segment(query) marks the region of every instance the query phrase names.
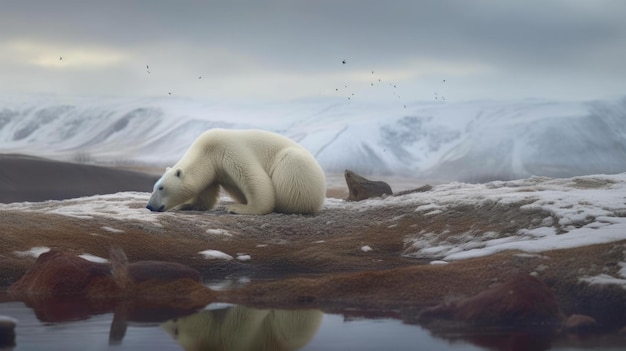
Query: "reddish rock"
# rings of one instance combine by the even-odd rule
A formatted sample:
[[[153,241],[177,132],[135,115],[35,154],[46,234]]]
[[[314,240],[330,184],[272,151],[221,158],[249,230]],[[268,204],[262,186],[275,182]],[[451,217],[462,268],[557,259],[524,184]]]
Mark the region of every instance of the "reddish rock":
[[[214,292],[202,284],[199,272],[177,263],[154,261],[142,261],[129,264],[123,251],[119,249],[111,249],[112,266],[108,264],[91,262],[77,256],[56,250],[52,250],[39,256],[35,263],[19,280],[9,287],[8,293],[15,298],[29,303],[34,306],[46,306],[48,300],[71,297],[71,301],[87,302],[88,306],[94,306],[94,301],[98,301],[99,308],[109,309],[112,305],[108,303],[124,299],[134,305],[147,308],[168,306],[178,309],[190,309],[204,306],[212,301],[215,296]]]
[[[465,322],[473,326],[478,326],[502,328],[515,327],[529,327],[538,326],[555,329],[559,326],[562,319],[557,300],[551,289],[538,279],[529,275],[524,275],[512,279],[496,287],[490,288],[474,296],[457,302],[435,306],[424,311],[421,316],[422,320],[426,321],[434,319],[447,319]]]
[[[110,265],[92,262],[74,255],[67,254],[57,250],[52,250],[40,255],[33,266],[16,282],[10,286],[8,292],[14,296],[88,296],[116,295],[119,291],[112,278]]]

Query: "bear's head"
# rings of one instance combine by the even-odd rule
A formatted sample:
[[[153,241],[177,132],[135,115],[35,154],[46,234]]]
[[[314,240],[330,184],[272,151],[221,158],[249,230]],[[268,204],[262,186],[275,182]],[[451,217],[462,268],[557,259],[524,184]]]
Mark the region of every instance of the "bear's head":
[[[146,208],[152,211],[161,212],[167,211],[190,200],[192,195],[188,190],[184,183],[184,174],[183,170],[179,168],[174,170],[168,167],[162,177],[155,183],[152,194],[147,204]]]

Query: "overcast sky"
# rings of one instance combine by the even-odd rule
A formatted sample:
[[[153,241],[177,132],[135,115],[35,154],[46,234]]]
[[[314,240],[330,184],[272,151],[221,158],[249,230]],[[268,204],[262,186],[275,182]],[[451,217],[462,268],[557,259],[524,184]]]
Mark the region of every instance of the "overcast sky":
[[[173,96],[219,99],[267,99],[280,100],[332,96],[373,99],[401,97],[412,101],[445,98],[449,101],[476,99],[517,99],[528,98],[583,99],[608,98],[626,95],[626,0],[461,1],[367,0],[174,1],[170,0],[112,1],[21,0],[2,1],[0,13],[0,93],[53,93],[61,95]]]

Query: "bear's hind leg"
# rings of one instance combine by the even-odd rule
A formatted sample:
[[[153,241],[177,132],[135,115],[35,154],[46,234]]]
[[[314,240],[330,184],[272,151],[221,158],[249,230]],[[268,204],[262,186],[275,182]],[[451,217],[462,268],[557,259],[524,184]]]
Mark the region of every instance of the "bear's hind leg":
[[[270,213],[274,211],[275,199],[275,193],[272,181],[261,166],[250,165],[249,167],[235,169],[228,172],[229,176],[222,184],[225,189],[237,203],[227,206],[227,212],[232,213],[241,214],[258,215]]]
[[[277,157],[277,162],[274,166],[271,173],[272,182],[276,192],[276,200],[275,211],[285,213],[297,213],[308,214],[318,212],[321,208],[325,199],[325,193],[326,189],[325,178],[323,171],[313,156],[306,151],[295,148],[289,148],[282,151]]]

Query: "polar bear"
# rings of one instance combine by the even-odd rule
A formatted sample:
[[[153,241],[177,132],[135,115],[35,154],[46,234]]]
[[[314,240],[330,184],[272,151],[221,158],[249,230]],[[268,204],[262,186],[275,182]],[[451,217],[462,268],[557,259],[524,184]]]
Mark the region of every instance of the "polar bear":
[[[236,203],[226,207],[229,213],[260,215],[272,212],[311,214],[319,211],[325,199],[325,174],[315,158],[302,146],[283,136],[271,132],[259,130],[239,130],[211,129],[200,135],[193,143],[183,156],[172,168],[168,168],[161,178],[156,182],[147,206],[148,210],[161,212],[176,208],[184,210],[208,210],[214,207],[218,199],[220,187],[224,189]]]

